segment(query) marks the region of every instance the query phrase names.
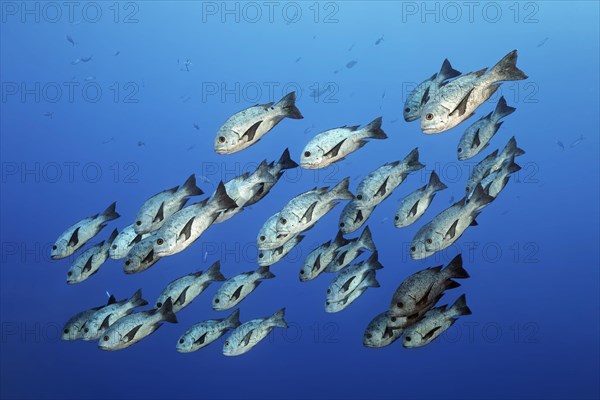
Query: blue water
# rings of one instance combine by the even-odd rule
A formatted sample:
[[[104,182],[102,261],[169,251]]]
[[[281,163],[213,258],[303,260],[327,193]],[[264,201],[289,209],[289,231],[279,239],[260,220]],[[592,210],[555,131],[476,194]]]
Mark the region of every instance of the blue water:
[[[464,3],[379,2],[275,3],[272,16],[264,3],[179,2],[75,3],[72,15],[63,3],[3,2],[1,30],[1,156],[2,160],[0,306],[0,398],[536,398],[596,398],[600,397],[599,302],[599,79],[599,10],[597,2],[477,2],[474,9]],[[177,354],[174,343],[187,328],[201,320],[226,317],[209,306],[218,285],[213,285],[177,316],[179,325],[166,324],[151,336],[124,351],[104,352],[93,342],[61,342],[62,324],[76,312],[107,302],[106,291],[124,299],[140,287],[151,304],[169,281],[220,260],[226,277],[256,268],[255,236],[265,220],[294,196],[315,186],[328,186],[350,175],[353,190],[364,175],[386,162],[401,159],[417,145],[426,169],[409,177],[368,220],[384,267],[377,275],[382,288],[370,289],[346,310],[336,314],[324,313],[325,291],[332,274],[301,285],[297,275],[304,256],[317,245],[335,237],[341,205],[321,220],[292,254],[272,267],[277,279],[266,281],[240,305],[242,321],[269,315],[284,306],[290,329],[276,331],[243,357],[223,357],[222,339],[193,354]],[[182,183],[191,173],[208,178],[198,185],[211,194],[217,182],[250,170],[263,159],[275,160],[287,146],[297,162],[305,144],[315,133],[341,125],[365,124],[381,114],[389,140],[372,142],[345,160],[322,171],[291,170],[264,200],[223,224],[213,226],[191,247],[138,275],[124,275],[121,262],[109,260],[95,276],[75,286],[66,285],[66,273],[73,259],[51,261],[50,246],[64,229],[84,217],[100,212],[114,200],[121,215],[88,244],[107,238],[114,227],[128,226],[142,202],[157,192]],[[408,90],[437,71],[446,56],[463,73],[491,66],[513,48],[519,50],[518,66],[530,76],[527,81],[505,83],[500,91],[516,109],[476,161],[514,137],[527,154],[516,160],[523,168],[453,247],[419,263],[408,258],[408,244],[418,228],[462,195],[471,163],[456,161],[456,144],[468,124],[492,110],[499,96],[480,107],[476,117],[441,135],[421,135],[418,123],[404,123],[401,109]],[[362,334],[370,319],[387,308],[392,294],[402,280],[420,269],[445,263],[461,251],[471,278],[446,294],[440,304],[452,302],[464,292],[472,312],[429,346],[413,350],[404,349],[399,341],[381,350],[362,347]],[[230,156],[213,152],[214,133],[231,114],[250,105],[278,100],[289,90],[296,90],[303,120],[285,120],[255,146]],[[399,231],[392,224],[398,200],[423,184],[434,167],[449,189],[439,193],[422,220]],[[335,90],[314,98],[308,94],[329,84]]]

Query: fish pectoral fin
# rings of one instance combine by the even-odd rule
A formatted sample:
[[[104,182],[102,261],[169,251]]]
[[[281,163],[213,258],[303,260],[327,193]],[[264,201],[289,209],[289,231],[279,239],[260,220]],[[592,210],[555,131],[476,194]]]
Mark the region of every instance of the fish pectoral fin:
[[[344,263],[346,255],[347,255],[348,251],[343,251],[337,258],[336,256],[336,261],[338,265],[342,265]]]
[[[375,196],[384,196],[387,192],[387,183],[389,179],[389,177],[388,175],[380,187],[375,194]]]
[[[242,288],[243,290],[243,285],[240,285],[234,292],[230,297],[230,300],[235,300],[239,299],[239,298],[241,294]]]
[[[142,326],[142,324],[138,325],[129,331],[123,338],[123,340],[127,343],[133,340],[136,334]]]
[[[337,156],[338,155],[341,148],[341,147],[346,140],[346,138],[342,140],[331,149],[328,152],[324,153],[324,156],[329,158],[333,158]]]
[[[130,247],[140,242],[142,238],[143,234],[137,234],[134,239],[128,244],[128,247]]]
[[[317,200],[310,205],[300,220],[301,221],[305,220],[307,223],[312,221],[313,213],[315,208],[317,204]]]
[[[148,254],[142,261],[143,264],[151,262],[154,260],[154,252],[152,248]]]
[[[207,332],[206,332],[202,334],[198,339],[194,341],[194,344],[199,345],[201,345],[205,343],[205,339],[206,339]]]
[[[189,286],[182,291],[182,292],[177,299],[173,304],[176,305],[182,305],[185,303],[186,299],[186,295],[187,291],[189,288]]]
[[[449,116],[461,116],[465,114],[468,103],[468,100],[470,96],[474,89],[475,88],[471,88],[466,94],[456,107],[456,108],[449,113]]]
[[[154,222],[153,223],[162,221],[164,218],[164,202],[162,202],[152,222]]]
[[[195,217],[192,217],[186,224],[179,234],[178,241],[183,235],[184,237],[184,241],[188,240],[191,236],[191,230]]]
[[[321,254],[319,254],[316,259],[314,263],[312,268],[312,272],[318,271],[321,267],[321,262],[320,257],[321,259]]]
[[[475,133],[471,147],[472,148],[479,147],[481,143],[480,138],[480,134],[479,136],[480,130],[479,128],[478,128]]]
[[[422,306],[426,304],[430,294],[433,287],[433,283],[431,283],[427,290],[421,298],[415,303],[418,307]]]
[[[417,213],[419,202],[421,200],[417,200],[410,210],[408,214],[408,217],[412,217],[416,215]]]
[[[444,240],[452,239],[455,237],[456,233],[456,228],[459,220],[457,218],[451,226],[446,233],[444,237]]]
[[[440,327],[442,326],[436,326],[436,327],[432,329],[424,335],[422,335],[422,339],[425,340],[427,340],[431,338],[435,333],[437,331],[442,328]]]
[[[100,330],[103,331],[109,328],[109,321],[112,314],[109,314],[103,321],[101,325],[100,326]]]
[[[362,222],[364,218],[362,212],[362,210],[358,210],[357,214],[354,220],[354,223],[361,222]]]
[[[341,288],[342,293],[343,292],[347,292],[348,291],[351,284],[354,280],[357,277],[353,276],[351,278],[347,280]]]
[[[430,89],[430,87],[426,87],[428,88],[425,90],[421,99],[421,106],[425,105],[430,99],[429,93]]]
[[[252,125],[240,138],[241,139],[245,137],[246,137],[246,141],[249,142],[253,140],[256,134],[256,132],[258,128],[263,121],[261,120]]]
[[[91,255],[86,262],[83,268],[83,272],[87,272],[91,271],[92,267],[92,261],[94,256],[92,255]]]
[[[251,337],[254,330],[251,330],[245,335],[241,341],[241,343],[243,346],[247,346],[250,342]]]
[[[75,246],[79,243],[79,239],[78,235],[79,231],[80,228],[78,226],[72,234],[69,240],[68,245],[69,247]]]

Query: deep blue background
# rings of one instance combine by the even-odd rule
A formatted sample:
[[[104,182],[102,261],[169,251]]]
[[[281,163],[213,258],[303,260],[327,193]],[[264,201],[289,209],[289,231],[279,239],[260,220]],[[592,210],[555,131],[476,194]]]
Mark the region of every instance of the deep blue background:
[[[241,15],[207,15],[200,4],[139,2],[136,9],[123,3],[116,21],[111,3],[97,3],[103,12],[95,24],[81,18],[81,3],[71,24],[65,9],[56,24],[52,9],[41,10],[42,17],[3,14],[0,71],[2,78],[1,146],[2,168],[1,225],[2,247],[1,287],[0,396],[4,398],[190,398],[194,397],[235,398],[599,398],[599,168],[599,82],[598,3],[553,2],[495,3],[503,13],[496,23],[494,9],[475,8],[472,23],[463,2],[457,22],[453,10],[438,2],[439,14],[424,14],[419,3],[369,2],[320,4],[316,22],[313,3],[299,3],[302,13],[297,23],[285,23],[280,2],[270,23],[266,6],[258,23],[251,8]],[[356,303],[337,315],[323,312],[325,291],[332,274],[301,285],[297,276],[303,257],[317,245],[334,237],[341,205],[310,230],[298,250],[272,268],[278,278],[266,282],[240,305],[242,320],[268,315],[285,305],[292,329],[278,332],[243,357],[227,358],[221,354],[222,340],[192,355],[175,352],[176,339],[194,322],[227,315],[210,310],[215,284],[178,315],[179,325],[168,325],[127,351],[101,352],[94,343],[60,341],[58,333],[69,316],[106,301],[106,290],[122,299],[140,288],[151,303],[169,281],[220,259],[225,276],[256,268],[253,242],[263,222],[295,195],[317,185],[330,185],[349,175],[355,189],[359,178],[385,162],[401,159],[416,145],[428,170],[435,168],[450,188],[440,193],[420,222],[398,231],[391,222],[399,199],[427,181],[428,171],[413,175],[373,213],[369,222],[385,268],[377,273],[381,288],[368,290]],[[141,275],[125,276],[119,262],[109,261],[91,279],[72,287],[65,283],[70,260],[50,261],[48,247],[66,227],[116,201],[122,217],[102,231],[97,241],[130,223],[141,203],[156,192],[183,182],[191,172],[210,180],[199,185],[210,194],[218,180],[249,169],[263,158],[276,159],[287,146],[297,160],[307,140],[319,131],[345,124],[364,124],[381,114],[389,140],[373,142],[327,171],[292,171],[262,202],[221,225],[212,227],[187,251],[163,260]],[[405,248],[418,228],[462,194],[470,164],[456,161],[456,142],[471,120],[441,135],[421,135],[417,123],[406,124],[401,117],[404,97],[411,86],[436,72],[446,56],[463,73],[492,65],[514,47],[519,49],[519,65],[531,79],[502,85],[502,93],[518,111],[509,117],[482,157],[514,136],[527,154],[517,160],[524,168],[453,248],[420,263],[408,259]],[[398,343],[383,349],[365,349],[361,343],[363,330],[372,317],[385,309],[398,283],[417,270],[449,261],[460,250],[471,277],[442,300],[449,303],[465,292],[472,312],[435,343],[419,350],[406,350]],[[288,82],[299,87],[298,105],[306,119],[284,121],[258,144],[236,155],[218,156],[211,147],[216,130],[229,115],[252,104],[280,99]],[[103,92],[97,103],[82,97],[81,88],[91,76]],[[36,82],[49,91],[37,101],[33,95],[8,94],[15,84],[34,89]],[[337,93],[327,97],[310,98],[310,88],[332,81]],[[205,89],[222,84],[239,95],[209,95]],[[80,83],[71,102],[64,84],[73,81]],[[55,83],[65,88],[59,101],[51,103]],[[478,111],[476,119],[493,109],[497,96]],[[92,61],[71,66],[71,60],[91,55]],[[123,102],[133,86],[137,103]],[[79,163],[70,179],[66,163]],[[188,57],[192,63],[189,72],[179,70]],[[568,146],[582,134],[585,138],[577,147]],[[69,33],[78,44],[74,47],[64,38]],[[267,90],[268,81],[276,84],[273,94]],[[359,61],[352,69],[345,68],[350,60]],[[123,22],[133,11],[136,21]]]

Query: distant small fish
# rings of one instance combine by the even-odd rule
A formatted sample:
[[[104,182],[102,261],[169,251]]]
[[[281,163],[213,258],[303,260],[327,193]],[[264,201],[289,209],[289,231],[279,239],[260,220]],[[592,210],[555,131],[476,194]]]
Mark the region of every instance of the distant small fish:
[[[145,146],[145,142],[141,141],[138,141],[137,144],[139,147],[144,146]]]
[[[550,37],[545,37],[542,41],[538,43],[537,47],[539,48],[543,46],[547,41],[549,38]]]
[[[66,39],[70,44],[71,42],[72,46],[75,46],[76,44],[72,37],[68,34],[66,35]]]
[[[313,37],[313,39],[316,39],[317,37],[316,33]]]
[[[386,223],[389,219],[388,217],[384,217],[380,222],[380,224],[382,224]]]
[[[454,195],[451,195],[450,199],[449,200],[449,204],[453,204],[455,202],[455,198]]]
[[[208,257],[208,251],[205,251],[203,258],[203,262],[206,262]]]
[[[381,37],[376,40],[375,45],[379,45],[380,43],[384,41],[384,36],[382,35]]]
[[[187,95],[181,95],[180,97],[181,101],[185,103],[188,102],[191,98],[191,96]]]
[[[555,142],[559,148],[560,147],[563,151],[565,150],[565,146],[564,145],[560,140],[556,138],[555,141]]]
[[[71,61],[71,65],[76,65],[80,63],[81,61],[82,60],[78,58],[76,59]]]
[[[210,179],[205,176],[202,175],[197,178],[199,178],[201,182],[206,183],[212,183]]]
[[[85,81],[89,81],[96,80],[96,77],[94,76],[89,76],[85,78]]]
[[[357,60],[353,60],[351,61],[346,64],[346,68],[350,69],[354,67],[357,63]]]
[[[108,298],[112,297],[111,296],[111,295],[107,289],[105,292]]]
[[[572,148],[576,147],[578,145],[584,140],[584,136],[582,134],[580,137],[571,143],[569,147]]]
[[[352,51],[352,50],[355,46],[355,44],[352,44],[348,50],[348,51]]]
[[[193,126],[196,130],[200,130],[199,126],[195,123],[194,122]]]
[[[501,214],[501,215],[505,215],[508,214],[509,210],[504,210]]]
[[[48,117],[51,119],[53,118],[53,116],[54,112],[45,112],[43,115],[43,116]]]
[[[85,62],[84,63],[91,61],[93,57],[93,55],[90,56],[81,58],[81,62]]]
[[[339,70],[334,70],[333,72],[334,74],[338,74]]]
[[[297,64],[301,59],[301,57],[298,57],[295,61]]]
[[[381,97],[382,100],[385,99],[386,93],[386,91],[384,90]]]
[[[111,137],[102,141],[102,144],[106,144],[111,142],[115,140],[114,136]]]
[[[114,56],[118,56],[120,53],[120,51],[116,51],[114,54]]]
[[[193,150],[195,147],[195,145],[191,145],[185,150],[189,151]]]
[[[398,120],[400,119],[396,118],[392,120],[391,119],[390,124],[394,124],[394,123],[398,122]]]

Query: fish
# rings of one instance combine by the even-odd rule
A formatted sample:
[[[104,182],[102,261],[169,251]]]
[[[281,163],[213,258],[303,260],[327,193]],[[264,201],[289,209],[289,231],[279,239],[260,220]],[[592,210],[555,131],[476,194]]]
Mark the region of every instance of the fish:
[[[131,224],[126,227],[120,232],[112,243],[109,250],[109,257],[113,259],[121,259],[127,256],[127,255],[132,248],[144,238],[148,236],[148,234],[137,234],[135,231],[134,226],[135,225]]]
[[[146,145],[145,142],[141,141],[138,141],[137,144],[138,147],[141,147]]]
[[[334,279],[329,286],[326,292],[328,302],[338,302],[347,297],[351,292],[355,290],[361,281],[365,279],[368,273],[383,268],[383,266],[378,260],[378,253],[376,250],[366,261],[352,265],[340,272]]]
[[[298,57],[295,61],[295,63],[298,63],[301,59],[301,57]]]
[[[555,142],[559,148],[564,151],[565,149],[565,147],[563,143],[557,138],[555,138]]]
[[[120,53],[120,51],[116,51],[114,54],[114,56],[118,56]]]
[[[357,63],[359,61],[355,60],[353,60],[349,61],[346,65],[346,68],[350,69],[354,67]]]
[[[155,231],[161,227],[170,217],[185,206],[190,197],[205,194],[196,184],[196,179],[193,173],[181,187],[177,186],[160,192],[146,200],[137,212],[134,228],[135,232],[139,234],[147,233]]]
[[[172,301],[172,310],[176,313],[186,307],[209,286],[213,282],[226,281],[220,270],[220,261],[216,261],[206,272],[198,271],[179,278],[169,283],[159,296],[155,304],[156,309],[160,309],[166,301],[169,297]]]
[[[255,271],[250,271],[239,274],[225,281],[219,288],[212,301],[212,308],[217,311],[227,310],[237,305],[258,287],[264,279],[271,279],[276,277],[272,272],[270,272],[269,267],[260,267]]]
[[[172,255],[180,252],[187,248],[200,237],[205,230],[209,228],[222,211],[231,208],[237,207],[235,201],[228,196],[223,182],[220,182],[215,193],[210,199],[206,199],[199,203],[193,204],[178,211],[174,214],[161,226],[157,232],[154,248],[155,255],[161,257]]]
[[[236,328],[224,342],[223,350],[223,354],[227,356],[236,356],[241,355],[249,351],[268,335],[275,327],[288,328],[288,325],[284,318],[285,316],[285,308],[282,308],[270,317],[254,319],[244,323]]]
[[[449,309],[445,306],[436,308],[429,311],[422,320],[406,328],[403,333],[402,344],[404,348],[415,348],[424,346],[430,343],[438,337],[455,323],[457,319],[455,317],[473,314],[466,303],[466,297],[463,293]]]
[[[344,234],[348,234],[354,232],[364,225],[373,211],[374,211],[375,207],[369,208],[358,208],[354,200],[346,204],[340,216],[339,223],[339,228]]]
[[[354,196],[349,190],[349,177],[346,177],[330,190],[326,187],[316,188],[301,194],[295,197],[288,202],[279,213],[279,218],[276,224],[276,230],[278,234],[296,234],[312,227],[321,218],[330,211],[338,204],[337,200],[352,200]]]
[[[54,112],[45,112],[43,115],[43,116],[48,117],[51,119],[53,119]]]
[[[428,257],[446,248],[454,243],[464,232],[470,226],[477,225],[476,218],[479,214],[481,209],[486,206],[494,200],[494,198],[485,193],[481,184],[478,184],[471,198],[464,198],[443,211],[426,224],[419,229],[411,242],[410,253],[412,259],[417,260]]]
[[[80,60],[85,63],[91,61],[93,57],[93,55],[91,55],[87,57],[82,57]]]
[[[506,160],[503,166],[500,170],[493,172],[481,181],[481,184],[487,194],[494,198],[496,198],[498,195],[504,188],[507,184],[511,175],[519,171],[522,168],[514,162],[514,155],[508,160]]]
[[[102,144],[107,144],[115,140],[114,136],[111,137],[102,141]]]
[[[292,169],[299,167],[297,163],[291,159],[289,149],[286,148],[277,163],[272,162],[268,165],[269,169],[269,173],[274,179],[271,181],[266,181],[262,183],[262,186],[258,192],[245,203],[245,206],[249,206],[255,204],[266,196],[280,179],[283,175],[285,170]]]
[[[66,36],[66,40],[71,44],[73,45],[71,46],[75,46],[76,44],[72,37],[68,34]]]
[[[387,346],[391,344],[402,336],[403,329],[393,329],[388,325],[389,317],[389,311],[378,314],[368,325],[363,336],[363,343],[365,347],[374,348],[379,348]]]
[[[85,280],[97,272],[103,263],[108,259],[110,246],[118,234],[117,228],[115,229],[107,241],[102,241],[94,246],[87,249],[77,257],[67,273],[67,283],[72,284],[79,283]]]
[[[258,262],[259,266],[270,266],[274,264],[280,260],[284,257],[296,246],[303,240],[305,236],[301,235],[295,235],[284,243],[283,245],[275,249],[265,250],[259,250],[258,257]]]
[[[80,63],[82,61],[80,60],[82,59],[78,58],[76,59],[75,59],[71,61],[71,65],[76,65]]]
[[[357,287],[353,291],[348,294],[348,296],[337,302],[326,300],[325,305],[325,311],[328,313],[334,313],[339,312],[345,309],[357,299],[370,287],[380,287],[380,286],[375,277],[375,271],[369,271],[366,275],[364,279],[358,283]]]
[[[284,118],[299,119],[303,118],[302,114],[295,104],[296,98],[296,92],[290,92],[277,103],[258,104],[243,110],[233,115],[219,128],[214,143],[215,152],[219,154],[230,154],[238,152],[254,144],[258,141]]]
[[[325,269],[325,272],[331,273],[340,271],[351,263],[362,254],[363,250],[366,250],[373,253],[376,252],[376,246],[372,238],[372,235],[369,227],[367,225],[359,237],[347,240],[347,243],[339,247],[335,252],[334,257]]]
[[[138,342],[154,332],[162,326],[163,322],[178,323],[177,319],[172,310],[173,305],[171,299],[167,299],[161,308],[133,313],[118,320],[105,331],[102,337],[99,341],[99,348],[108,351],[113,351],[126,348]]]
[[[417,221],[425,212],[428,208],[436,194],[438,192],[447,188],[445,184],[441,182],[435,171],[432,171],[428,184],[411,193],[402,199],[394,218],[394,226],[397,228],[405,227],[410,225]]]
[[[452,279],[464,279],[469,278],[469,274],[463,267],[462,255],[458,254],[443,270],[441,265],[429,268],[416,272],[404,280],[393,294],[389,310],[390,316],[403,317],[408,317],[416,314],[424,310],[429,305],[433,306],[441,297],[446,290],[458,287],[461,285]]]
[[[329,240],[313,250],[307,256],[299,273],[299,277],[300,281],[305,282],[314,279],[321,274],[333,259],[335,255],[336,250],[349,242],[345,239],[342,232],[338,231],[337,235],[333,241]]]
[[[200,128],[198,124],[194,123],[193,126],[194,129],[199,130],[200,130]]]
[[[241,325],[239,317],[240,313],[240,309],[235,309],[227,318],[223,319],[208,320],[196,324],[189,328],[180,338],[176,346],[176,350],[181,353],[193,352],[207,346],[224,335],[230,330],[235,329]]]
[[[96,80],[96,77],[94,76],[89,76],[85,78],[85,81],[91,81]]]
[[[538,43],[537,47],[539,48],[543,46],[547,41],[549,38],[550,37],[545,37],[542,41]]]
[[[106,225],[107,222],[116,219],[120,216],[116,211],[116,202],[114,202],[103,212],[83,219],[70,227],[61,234],[52,247],[51,254],[51,258],[55,260],[65,258],[73,254],[92,238],[98,234]]]
[[[569,146],[571,148],[573,148],[577,146],[584,140],[584,136],[582,134],[581,136],[572,142]]]
[[[358,126],[343,126],[325,131],[318,134],[310,140],[303,150],[300,165],[303,169],[318,169],[323,168],[345,158],[345,157],[361,148],[369,142],[365,139],[388,139],[386,133],[381,129],[382,117],[378,117],[360,130]]]
[[[402,161],[397,161],[385,164],[367,175],[360,183],[356,191],[354,202],[356,208],[373,208],[389,197],[392,193],[406,178],[411,173],[424,168],[424,165],[418,161],[419,154],[418,148],[414,148]]]
[[[263,161],[252,174],[245,173],[232,179],[225,184],[225,189],[229,197],[234,200],[237,206],[233,208],[222,210],[214,221],[215,224],[221,223],[229,219],[243,210],[243,208],[250,199],[254,198],[257,193],[263,188],[266,183],[270,184],[275,182],[275,177],[272,176],[266,161]]]
[[[499,120],[513,113],[517,109],[508,105],[502,95],[494,111],[478,120],[466,129],[459,141],[457,150],[458,160],[463,161],[469,159],[475,156],[488,146],[490,141],[500,128],[503,122],[499,122]]]
[[[458,77],[462,73],[454,69],[453,69],[448,59],[445,59],[439,72],[433,75],[428,79],[422,82],[413,89],[408,95],[404,104],[403,115],[405,122],[411,122],[421,118],[424,108],[430,100],[436,98],[438,90],[449,80]]]
[[[502,81],[515,81],[527,79],[527,75],[516,66],[517,58],[517,51],[515,50],[509,53],[490,69],[485,68],[475,72],[468,73],[457,78],[440,87],[435,97],[425,105],[420,122],[422,132],[426,134],[434,134],[446,131],[456,126],[473,115],[476,109],[493,95]]]
[[[144,306],[148,304],[148,302],[142,298],[142,294],[141,289],[138,289],[130,299],[128,299],[110,304],[94,312],[82,327],[83,334],[82,339],[87,341],[99,339],[110,326],[123,317],[132,313],[135,308]]]
[[[124,263],[124,272],[127,274],[132,274],[144,271],[156,263],[161,257],[157,256],[154,251],[154,244],[157,238],[156,232],[153,232],[132,247],[125,258]]]
[[[279,219],[280,213],[278,212],[269,217],[266,221],[261,228],[257,237],[257,246],[258,250],[272,250],[277,248],[281,246],[294,235],[289,234],[285,234],[277,232],[276,227],[277,222]]]
[[[83,336],[83,330],[81,329],[94,313],[103,308],[112,304],[116,303],[115,297],[111,295],[108,300],[107,304],[96,307],[91,308],[78,313],[69,319],[65,324],[63,330],[61,334],[61,339],[66,341],[81,339]]]
[[[380,43],[384,41],[384,37],[383,35],[375,41],[375,45],[379,45]]]

